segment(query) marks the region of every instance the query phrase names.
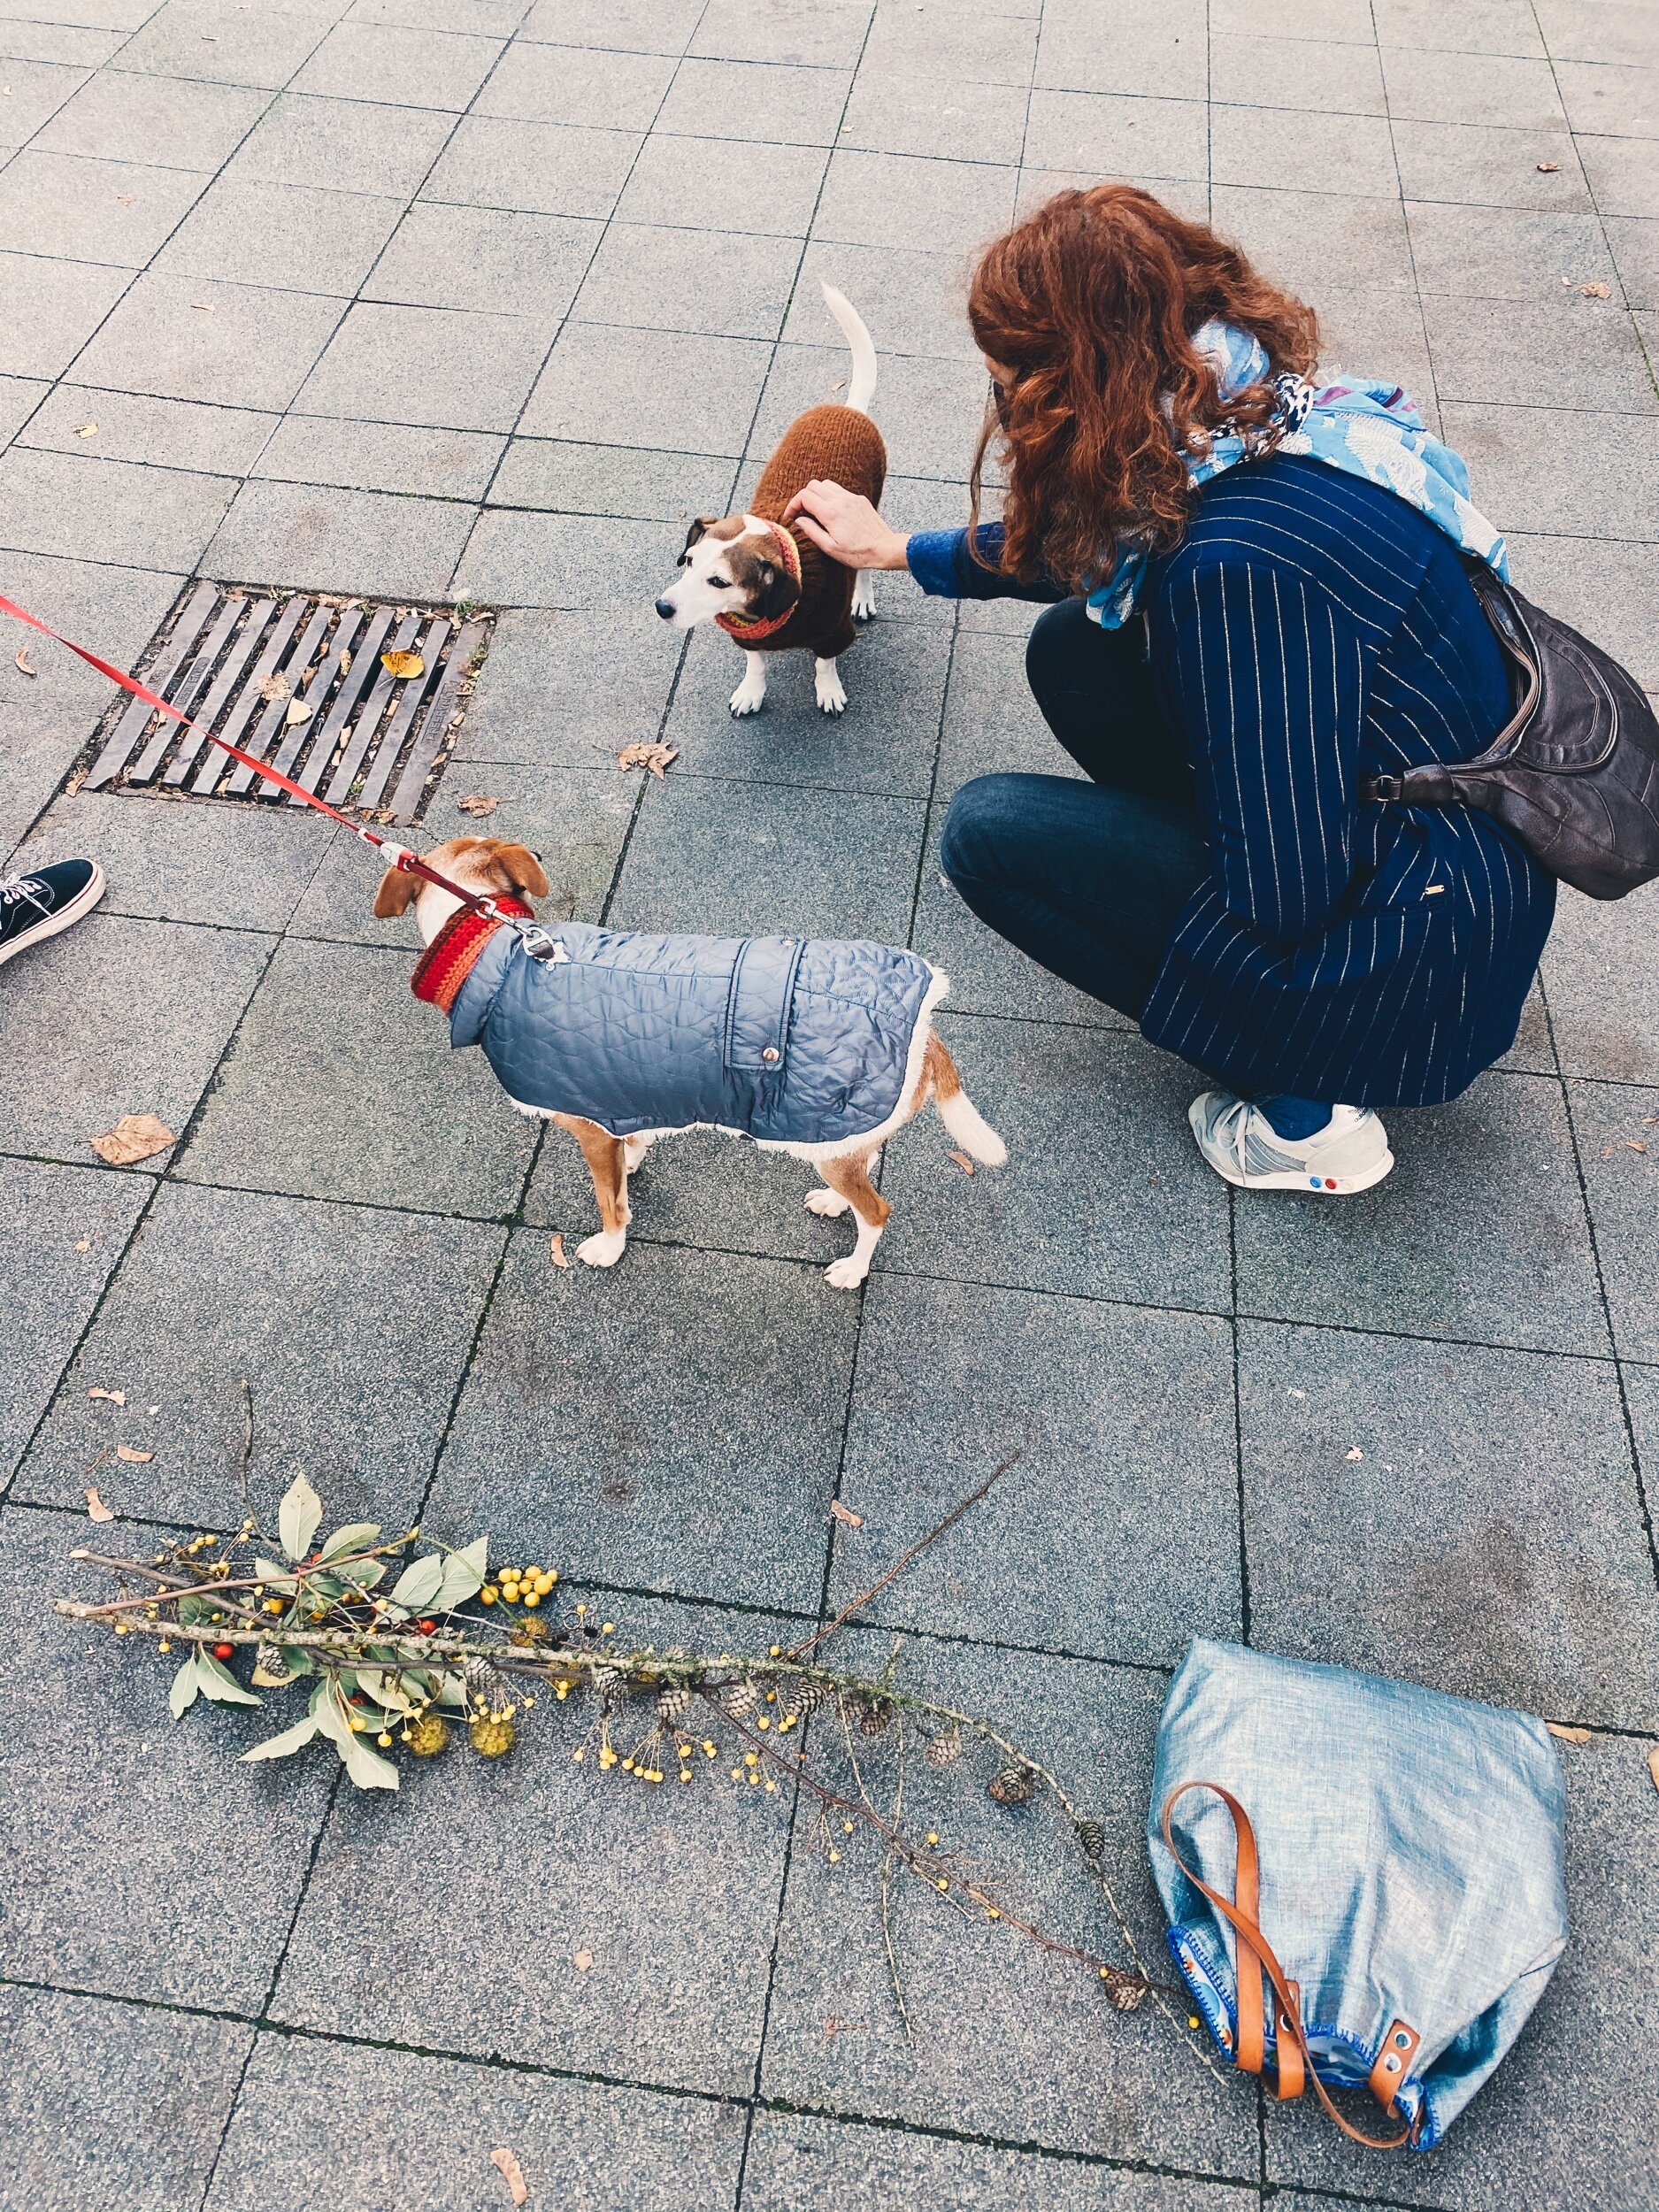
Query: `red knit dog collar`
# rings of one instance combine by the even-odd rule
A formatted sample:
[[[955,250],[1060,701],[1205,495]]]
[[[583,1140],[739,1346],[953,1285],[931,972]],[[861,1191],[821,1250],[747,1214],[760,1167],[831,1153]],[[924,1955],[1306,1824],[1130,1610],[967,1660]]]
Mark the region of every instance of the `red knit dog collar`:
[[[446,923],[419,961],[411,985],[417,998],[436,1004],[447,1016],[451,1012],[461,988],[500,922],[464,907]],[[502,896],[494,901],[502,915],[534,920],[533,910],[515,898]]]
[[[769,620],[750,617],[722,614],[715,617],[716,625],[741,642],[750,645],[776,634],[789,622],[800,603],[799,596],[782,614]],[[800,590],[802,577],[800,550],[793,535],[779,525],[767,519],[765,525],[777,541],[783,566]]]

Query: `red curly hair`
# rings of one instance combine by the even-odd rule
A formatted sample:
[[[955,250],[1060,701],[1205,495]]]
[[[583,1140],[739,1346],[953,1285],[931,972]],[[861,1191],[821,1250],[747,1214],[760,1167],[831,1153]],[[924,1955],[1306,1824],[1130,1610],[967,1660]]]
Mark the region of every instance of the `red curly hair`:
[[[1183,456],[1202,451],[1220,419],[1261,427],[1272,414],[1271,378],[1285,372],[1310,374],[1317,358],[1317,322],[1312,309],[1261,278],[1243,255],[1205,225],[1183,219],[1146,191],[1124,183],[1061,191],[983,252],[970,284],[969,319],[981,350],[1010,374],[987,418],[972,472],[972,519],[979,521],[984,463],[995,444],[1007,472],[1002,570],[1026,582],[1043,572],[1087,593],[1110,573],[1123,539],[1168,549],[1182,534],[1194,498]],[[1193,334],[1213,318],[1253,333],[1270,357],[1269,377],[1223,404],[1211,368],[1193,344]]]

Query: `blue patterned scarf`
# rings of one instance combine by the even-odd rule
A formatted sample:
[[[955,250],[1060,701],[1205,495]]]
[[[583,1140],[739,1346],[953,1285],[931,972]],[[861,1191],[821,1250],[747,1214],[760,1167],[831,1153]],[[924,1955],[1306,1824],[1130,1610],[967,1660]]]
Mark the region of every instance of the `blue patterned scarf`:
[[[1412,504],[1466,551],[1485,559],[1501,577],[1509,577],[1507,550],[1502,537],[1470,502],[1468,470],[1461,457],[1429,433],[1403,389],[1370,380],[1348,379],[1324,386],[1286,373],[1273,380],[1277,404],[1271,422],[1259,428],[1235,427],[1224,421],[1211,435],[1207,452],[1187,457],[1188,479],[1196,485],[1268,450],[1307,456],[1385,487]],[[1214,365],[1220,396],[1228,401],[1266,378],[1271,363],[1254,334],[1213,320],[1194,334],[1194,343]],[[1145,549],[1126,546],[1110,578],[1087,596],[1089,618],[1108,629],[1118,628],[1133,614],[1148,560]]]

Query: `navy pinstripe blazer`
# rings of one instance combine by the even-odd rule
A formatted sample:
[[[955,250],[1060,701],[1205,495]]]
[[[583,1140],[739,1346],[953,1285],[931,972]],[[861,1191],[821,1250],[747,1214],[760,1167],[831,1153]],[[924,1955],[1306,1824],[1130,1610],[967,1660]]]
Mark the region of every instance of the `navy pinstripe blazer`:
[[[1158,695],[1191,755],[1213,868],[1181,915],[1142,1017],[1143,1033],[1251,1097],[1278,1091],[1371,1107],[1432,1105],[1455,1096],[1509,1048],[1553,918],[1555,884],[1488,816],[1386,807],[1359,798],[1366,775],[1471,757],[1491,741],[1509,710],[1506,669],[1450,540],[1388,490],[1304,457],[1279,456],[1231,470],[1206,486],[1181,544],[1150,565],[1142,604]],[[921,581],[975,593],[1004,582],[968,563],[964,533],[947,561],[942,534],[911,552]]]

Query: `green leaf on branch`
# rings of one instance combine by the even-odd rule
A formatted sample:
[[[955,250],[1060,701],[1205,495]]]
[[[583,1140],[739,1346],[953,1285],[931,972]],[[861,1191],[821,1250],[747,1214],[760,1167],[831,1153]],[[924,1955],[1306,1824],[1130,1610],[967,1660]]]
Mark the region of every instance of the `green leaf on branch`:
[[[380,1525],[360,1522],[344,1525],[334,1532],[321,1548],[319,1557],[325,1563],[362,1549],[381,1532]]]
[[[195,1702],[200,1692],[201,1685],[196,1673],[196,1655],[194,1651],[182,1663],[175,1674],[168,1694],[169,1709],[176,1720]]]
[[[364,1692],[380,1705],[397,1714],[408,1714],[413,1710],[412,1703],[404,1692],[396,1674],[372,1668],[364,1668],[357,1671],[357,1683]]]
[[[283,1758],[303,1747],[315,1738],[319,1730],[315,1717],[309,1715],[292,1727],[257,1745],[241,1756],[244,1763]]]
[[[412,1563],[403,1572],[389,1594],[390,1601],[411,1612],[433,1602],[444,1579],[445,1562],[436,1555],[430,1555]]]
[[[340,1751],[349,1778],[358,1789],[387,1789],[396,1791],[401,1784],[396,1766],[355,1735]]]
[[[476,1594],[482,1586],[487,1571],[489,1539],[487,1534],[462,1549],[450,1551],[443,1562],[442,1579],[434,1601],[441,1609],[453,1609]]]
[[[282,1547],[288,1558],[296,1561],[304,1557],[322,1516],[322,1502],[304,1476],[298,1476],[282,1498],[279,1509],[279,1531]]]
[[[288,1572],[286,1567],[263,1557],[256,1557],[254,1563],[255,1572],[266,1586],[273,1589],[291,1593],[298,1587],[297,1578]]]
[[[264,1701],[242,1686],[224,1664],[199,1647],[196,1655],[197,1686],[203,1694],[216,1701],[259,1707]]]

